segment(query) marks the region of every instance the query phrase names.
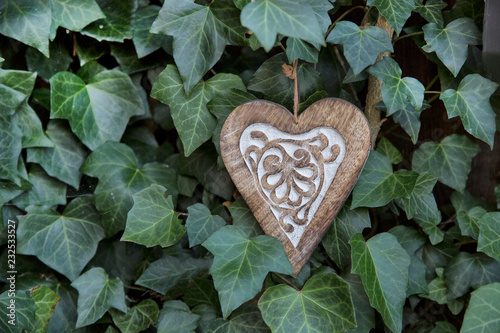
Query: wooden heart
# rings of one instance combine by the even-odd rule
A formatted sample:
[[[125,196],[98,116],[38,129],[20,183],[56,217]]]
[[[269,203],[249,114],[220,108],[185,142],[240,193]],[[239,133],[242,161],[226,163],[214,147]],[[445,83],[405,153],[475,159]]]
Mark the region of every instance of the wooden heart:
[[[276,237],[283,243],[285,251],[293,267],[295,275],[299,273],[322,238],[354,186],[369,154],[370,148],[370,130],[364,114],[355,106],[343,100],[332,98],[327,98],[314,103],[300,115],[296,124],[292,115],[286,108],[271,102],[260,100],[251,101],[237,107],[228,117],[222,129],[220,143],[222,156],[226,167],[237,188],[247,203],[266,234]]]

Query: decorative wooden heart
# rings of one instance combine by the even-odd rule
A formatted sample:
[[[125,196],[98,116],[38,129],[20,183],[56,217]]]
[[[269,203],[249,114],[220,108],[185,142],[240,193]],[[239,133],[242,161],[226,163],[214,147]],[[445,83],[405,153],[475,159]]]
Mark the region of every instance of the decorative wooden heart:
[[[370,148],[370,132],[367,120],[361,111],[355,106],[343,100],[328,97],[313,104],[299,116],[296,124],[292,114],[286,109],[278,104],[261,100],[250,101],[237,107],[228,117],[222,129],[220,143],[222,156],[226,167],[237,188],[247,203],[266,234],[276,237],[283,243],[285,251],[293,267],[295,275],[299,273],[322,238],[354,186],[369,154]]]

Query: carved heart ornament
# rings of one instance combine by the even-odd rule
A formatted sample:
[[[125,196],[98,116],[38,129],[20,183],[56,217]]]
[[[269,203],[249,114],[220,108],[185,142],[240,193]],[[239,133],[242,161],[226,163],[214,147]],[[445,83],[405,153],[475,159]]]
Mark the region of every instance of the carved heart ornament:
[[[370,152],[370,132],[366,118],[360,110],[350,103],[339,99],[327,98],[313,104],[299,116],[297,124],[292,115],[286,108],[274,103],[261,100],[251,101],[241,105],[230,114],[222,129],[220,140],[221,152],[226,167],[238,190],[247,203],[266,234],[276,237],[283,243],[284,249],[293,267],[295,275],[299,273],[322,238],[354,186]]]

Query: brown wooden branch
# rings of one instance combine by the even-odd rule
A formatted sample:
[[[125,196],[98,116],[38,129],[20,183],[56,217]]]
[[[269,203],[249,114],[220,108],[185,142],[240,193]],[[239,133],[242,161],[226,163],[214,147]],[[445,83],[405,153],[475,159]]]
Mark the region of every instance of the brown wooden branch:
[[[365,114],[368,120],[371,134],[371,149],[375,149],[375,142],[381,127],[382,123],[381,121],[380,110],[375,108],[376,104],[382,100],[381,93],[383,82],[372,75],[369,75],[368,84],[368,90],[366,99]],[[376,26],[385,30],[388,34],[390,39],[392,40],[394,30],[383,16],[379,14]],[[377,56],[377,61],[380,61],[385,56],[389,56],[391,52],[382,52]]]

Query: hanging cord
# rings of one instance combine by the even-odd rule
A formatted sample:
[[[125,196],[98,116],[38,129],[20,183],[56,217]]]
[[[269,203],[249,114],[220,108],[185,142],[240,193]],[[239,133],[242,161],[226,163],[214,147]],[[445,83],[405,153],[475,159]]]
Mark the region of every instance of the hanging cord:
[[[282,65],[282,70],[285,76],[289,78],[294,80],[294,104],[293,108],[294,114],[294,120],[296,125],[298,122],[298,106],[300,101],[299,88],[299,84],[298,80],[297,69],[298,59],[296,59],[293,63],[293,67],[287,64],[286,63]]]

